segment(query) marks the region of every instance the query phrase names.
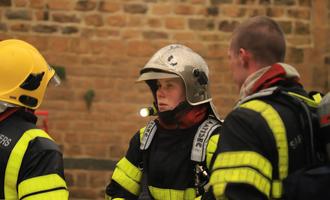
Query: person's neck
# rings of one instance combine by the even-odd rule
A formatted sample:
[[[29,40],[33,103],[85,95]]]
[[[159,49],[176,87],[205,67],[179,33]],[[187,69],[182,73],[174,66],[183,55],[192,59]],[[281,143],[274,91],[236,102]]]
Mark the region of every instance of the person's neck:
[[[176,118],[178,119],[174,123],[168,124],[170,123],[165,123],[159,118],[160,125],[164,128],[167,129],[186,129],[191,127],[202,122],[205,119],[208,112],[207,111],[208,108],[207,107],[204,103],[203,105],[195,106],[191,109],[183,113],[179,113]]]

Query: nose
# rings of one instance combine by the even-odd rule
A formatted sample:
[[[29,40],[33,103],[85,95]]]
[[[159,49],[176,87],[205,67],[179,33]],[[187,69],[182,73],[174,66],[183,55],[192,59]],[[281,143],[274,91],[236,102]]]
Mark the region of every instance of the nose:
[[[160,88],[158,88],[156,92],[156,95],[159,100],[160,97],[164,97],[164,90]]]

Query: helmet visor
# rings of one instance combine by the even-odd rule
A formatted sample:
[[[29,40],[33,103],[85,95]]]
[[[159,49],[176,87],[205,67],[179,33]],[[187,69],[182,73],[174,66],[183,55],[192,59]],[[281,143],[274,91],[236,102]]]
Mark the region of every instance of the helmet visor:
[[[52,77],[49,82],[49,84],[55,86],[56,87],[60,85],[61,84],[61,80],[59,76],[55,73]]]
[[[180,77],[178,75],[173,73],[162,72],[148,71],[150,72],[146,72],[142,74],[141,74],[137,81],[137,82],[149,80],[162,79],[172,78],[176,78]]]

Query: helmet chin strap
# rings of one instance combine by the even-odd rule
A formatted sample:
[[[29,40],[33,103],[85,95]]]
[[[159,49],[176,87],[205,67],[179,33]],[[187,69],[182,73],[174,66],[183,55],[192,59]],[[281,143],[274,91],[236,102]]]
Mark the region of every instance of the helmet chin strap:
[[[166,124],[178,124],[179,121],[177,119],[183,115],[187,111],[193,107],[186,101],[184,101],[182,102],[172,110],[165,111],[157,113],[160,119],[160,120]]]

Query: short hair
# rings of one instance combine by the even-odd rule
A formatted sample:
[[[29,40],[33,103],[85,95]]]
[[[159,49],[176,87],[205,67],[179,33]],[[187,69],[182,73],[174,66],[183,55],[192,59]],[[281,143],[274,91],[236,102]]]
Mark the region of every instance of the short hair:
[[[264,16],[256,16],[258,17],[253,17],[240,24],[233,32],[231,44],[230,49],[233,53],[237,55],[240,48],[245,49],[249,51],[253,54],[255,60],[260,63],[270,65],[277,62],[283,62],[285,57],[285,50],[286,46],[285,42],[284,33],[280,27],[275,21],[268,17]]]

